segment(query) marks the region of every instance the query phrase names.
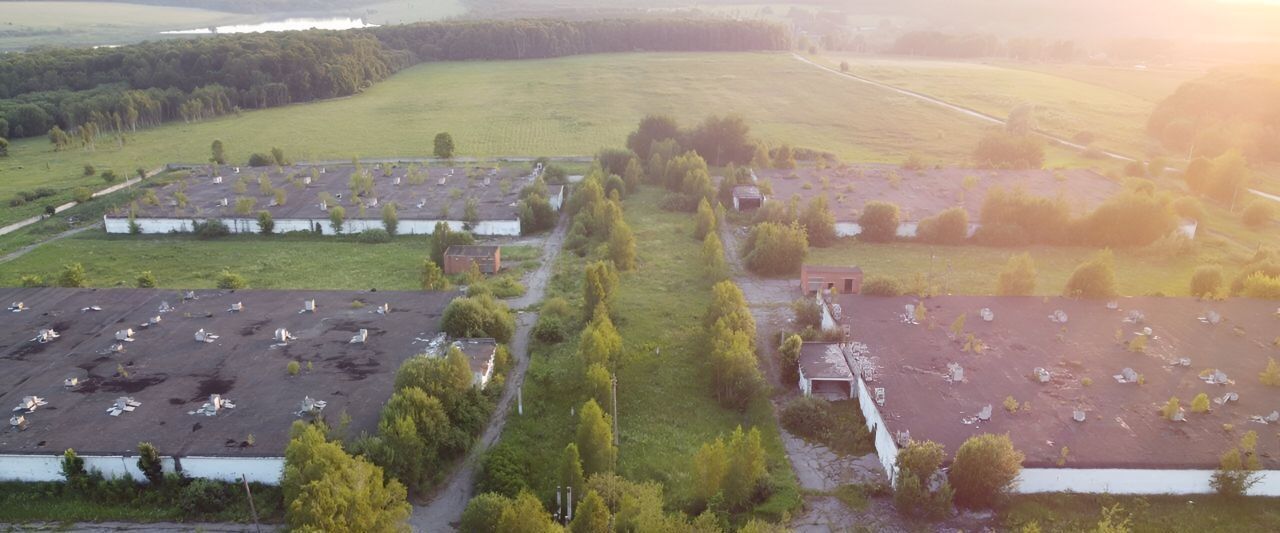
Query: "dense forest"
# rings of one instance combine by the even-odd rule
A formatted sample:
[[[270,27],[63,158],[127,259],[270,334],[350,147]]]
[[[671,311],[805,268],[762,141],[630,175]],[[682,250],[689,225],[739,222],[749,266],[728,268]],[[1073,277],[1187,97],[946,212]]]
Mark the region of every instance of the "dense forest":
[[[1280,66],[1265,66],[1224,68],[1215,70],[1198,79],[1185,83],[1173,94],[1157,105],[1148,121],[1148,131],[1170,149],[1211,157],[1219,155],[1233,148],[1241,150],[1251,161],[1280,161]]]
[[[790,37],[781,26],[755,21],[659,19],[567,21],[535,20],[440,22],[346,31],[311,31],[219,36],[190,40],[168,40],[108,49],[47,49],[0,57],[0,137],[18,138],[47,135],[58,148],[78,137],[87,145],[98,135],[128,131],[172,120],[199,120],[243,109],[271,107],[326,98],[351,95],[405,67],[423,61],[545,58],[588,53],[643,51],[730,51],[787,49]]]
[[[355,7],[376,3],[383,0],[104,0],[114,2],[194,8],[231,12],[250,13],[316,12],[325,10]]]

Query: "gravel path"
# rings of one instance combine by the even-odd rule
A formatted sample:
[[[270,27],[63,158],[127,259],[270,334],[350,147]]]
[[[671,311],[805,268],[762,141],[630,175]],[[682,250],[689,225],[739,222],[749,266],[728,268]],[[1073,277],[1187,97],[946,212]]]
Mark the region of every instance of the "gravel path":
[[[515,364],[506,381],[506,388],[488,425],[478,442],[474,445],[463,462],[451,475],[448,480],[426,505],[416,506],[409,522],[414,531],[431,532],[453,532],[474,491],[477,469],[484,454],[499,438],[512,408],[517,389],[522,385],[529,362],[529,343],[532,329],[537,319],[537,312],[518,312],[517,327],[510,348]],[[557,254],[560,250],[567,230],[567,217],[562,217],[557,227],[546,240],[540,266],[526,278],[526,295],[507,302],[514,309],[526,308],[541,301],[551,277]]]

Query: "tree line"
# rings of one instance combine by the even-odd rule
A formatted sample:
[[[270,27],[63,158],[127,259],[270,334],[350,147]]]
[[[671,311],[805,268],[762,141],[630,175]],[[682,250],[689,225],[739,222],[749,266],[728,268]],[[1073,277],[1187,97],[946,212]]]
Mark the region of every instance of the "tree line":
[[[128,131],[172,120],[199,120],[244,109],[257,109],[354,94],[407,66],[426,61],[526,59],[593,53],[644,51],[733,51],[786,49],[790,41],[783,27],[756,21],[654,19],[574,20],[519,20],[436,22],[345,31],[308,31],[218,36],[198,39],[150,42],[108,49],[44,49],[0,58],[0,137],[18,138],[47,135],[54,127],[76,136],[86,124],[92,135]]]

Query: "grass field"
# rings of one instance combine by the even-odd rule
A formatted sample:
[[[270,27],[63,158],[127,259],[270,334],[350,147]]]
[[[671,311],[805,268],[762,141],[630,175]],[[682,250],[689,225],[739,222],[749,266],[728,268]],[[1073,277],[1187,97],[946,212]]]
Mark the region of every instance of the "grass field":
[[[1037,271],[1036,295],[1060,295],[1067,280],[1077,265],[1093,256],[1098,251],[1090,248],[1037,246],[1022,248],[995,248],[976,246],[939,246],[911,243],[875,244],[862,243],[852,239],[844,239],[829,248],[811,248],[806,263],[811,264],[846,266],[856,265],[862,268],[867,276],[887,276],[909,281],[918,273],[926,277],[932,272],[935,286],[945,285],[950,293],[962,295],[995,294],[998,275],[1010,255],[1027,252],[1033,257]],[[1133,250],[1115,250],[1116,276],[1120,294],[1132,296],[1162,294],[1168,296],[1188,296],[1190,276],[1198,265],[1210,263],[1222,263],[1228,280],[1236,274],[1234,267],[1242,252],[1227,252],[1220,245],[1202,248],[1199,254],[1169,258]]]
[[[189,236],[148,236],[108,235],[100,230],[90,230],[72,237],[45,244],[0,268],[0,286],[16,286],[24,275],[37,275],[52,283],[65,264],[79,262],[85,267],[90,287],[133,286],[140,271],[151,270],[162,288],[214,288],[220,272],[227,270],[242,275],[254,289],[419,290],[422,261],[429,255],[430,237],[401,236],[386,244],[362,244],[353,239],[302,235],[256,236],[234,236],[216,240],[201,241]],[[538,256],[538,248],[530,246],[503,247],[504,258],[512,267]]]
[[[1133,96],[1153,103],[1157,103],[1175,92],[1182,83],[1199,77],[1205,73],[1201,70],[1185,69],[1181,70],[1163,69],[1138,69],[1126,67],[1077,64],[996,62],[996,66],[1017,70],[1026,70],[1097,86]]]
[[[1115,87],[1130,86],[1130,79],[1118,76],[1108,84],[1078,81],[1072,78],[1028,70],[1014,69],[976,63],[905,59],[872,58],[864,56],[831,55],[821,57],[829,66],[838,67],[841,61],[848,61],[850,73],[941,99],[998,117],[1006,117],[1012,109],[1025,103],[1036,105],[1038,128],[1069,139],[1084,130],[1096,135],[1095,146],[1141,156],[1159,148],[1157,143],[1145,135],[1145,123],[1158,98],[1134,96],[1133,92],[1142,92],[1148,89],[1119,90]]]
[[[745,414],[721,408],[712,396],[700,318],[710,300],[710,285],[700,275],[698,244],[691,238],[692,218],[659,210],[660,191],[647,190],[626,200],[625,217],[636,233],[639,269],[622,275],[619,293],[614,305],[618,329],[624,341],[624,353],[618,373],[618,392],[620,436],[619,472],[632,480],[652,480],[664,483],[669,504],[679,507],[690,502],[692,488],[691,461],[698,446],[739,425],[760,427],[764,438],[774,489],[773,497],[756,510],[775,519],[800,504],[796,481],[785,456],[770,406],[762,397]],[[527,459],[528,479],[546,480],[546,486],[531,487],[540,494],[551,495],[560,453],[573,436],[575,421],[569,411],[584,401],[577,377],[576,339],[553,345],[536,345],[524,389],[525,415],[509,418],[501,443],[515,447]],[[549,296],[560,296],[579,304],[581,300],[582,272],[585,259],[561,253]]]
[[[176,123],[136,133],[122,148],[104,139],[94,153],[75,150],[54,153],[46,138],[14,140],[10,157],[0,161],[0,199],[6,200],[16,192],[47,185],[65,191],[56,201],[66,201],[75,186],[103,187],[102,179],[82,176],[83,164],[125,173],[169,162],[207,161],[212,140],[223,139],[231,160],[245,162],[250,153],[280,146],[292,159],[430,155],[432,137],[439,131],[451,131],[462,156],[592,154],[601,147],[621,145],[640,117],[653,112],[670,113],[690,124],[713,112],[742,114],[758,136],[774,144],[784,142],[832,151],[848,160],[898,162],[909,153],[927,154],[932,161],[963,162],[981,134],[981,124],[908,97],[857,84],[795,61],[787,54],[633,54],[580,56],[546,60],[428,64],[409,69],[355,97],[245,113],[192,124]],[[16,208],[0,207],[0,224],[37,214],[44,203]]]
[[[1137,533],[1177,533],[1275,531],[1280,530],[1280,499],[1259,497],[1231,499],[1213,495],[1130,497],[1115,497],[1106,495],[1060,494],[1014,496],[1008,506],[1000,511],[1000,519],[1009,530],[1016,531],[1033,521],[1046,533],[1093,531],[1101,518],[1101,508],[1120,505],[1119,520],[1126,517],[1131,520],[1131,528],[1125,530]]]
[[[21,50],[34,45],[85,46],[121,44],[160,37],[159,32],[230,24],[258,22],[264,19],[259,15],[248,15],[201,9],[111,2],[6,2],[0,2],[0,50]]]

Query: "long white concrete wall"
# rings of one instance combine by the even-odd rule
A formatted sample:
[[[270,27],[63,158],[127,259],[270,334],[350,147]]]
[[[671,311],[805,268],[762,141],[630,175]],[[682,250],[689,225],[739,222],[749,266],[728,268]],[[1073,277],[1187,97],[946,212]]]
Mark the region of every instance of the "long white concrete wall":
[[[239,481],[243,474],[249,481],[275,485],[280,483],[283,473],[284,457],[193,457],[180,457],[183,473],[188,477],[212,479],[223,481]],[[42,482],[63,480],[61,469],[62,455],[0,454],[0,481]],[[137,466],[137,456],[80,456],[85,460],[85,470],[98,470],[107,478],[121,477],[127,474],[140,481],[145,480],[145,476]],[[175,472],[175,459],[164,455],[161,459],[164,472]]]
[[[137,222],[143,234],[191,233],[193,219],[175,218],[138,218]],[[333,235],[333,229],[328,218],[310,219],[282,219],[274,221],[274,232],[281,233],[300,231],[314,231],[318,227],[323,235]],[[485,236],[520,236],[520,224],[517,220],[480,221],[470,229],[473,234]],[[397,229],[398,234],[431,234],[438,220],[400,220]],[[256,218],[230,218],[222,220],[232,233],[258,233],[259,227]],[[346,220],[343,226],[343,233],[350,234],[358,233],[368,229],[384,229],[381,220],[375,219]],[[127,218],[104,218],[106,233],[129,234],[129,223]],[[451,230],[462,231],[467,227],[464,221],[446,220]]]
[[[889,430],[884,423],[870,390],[859,375],[856,379],[857,396],[860,409],[865,419],[868,430],[872,432],[876,451],[890,484],[895,483],[896,473],[896,459],[898,448]]]
[[[1117,469],[1028,468],[1024,468],[1019,476],[1015,492],[1024,494],[1066,492],[1123,494],[1136,495],[1169,494],[1182,495],[1215,493],[1210,483],[1213,470]],[[1251,496],[1280,496],[1280,470],[1260,472],[1260,481],[1248,492]]]

